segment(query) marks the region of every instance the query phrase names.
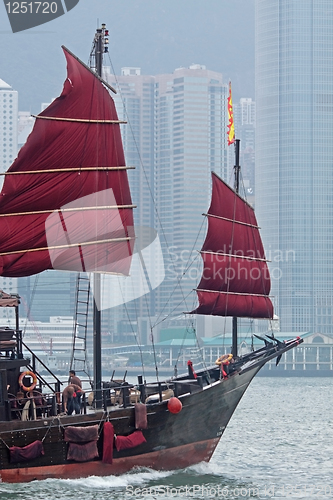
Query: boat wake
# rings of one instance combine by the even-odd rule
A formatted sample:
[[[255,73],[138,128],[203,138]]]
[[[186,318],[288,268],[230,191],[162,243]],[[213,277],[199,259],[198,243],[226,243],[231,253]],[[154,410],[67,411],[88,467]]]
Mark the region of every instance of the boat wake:
[[[119,476],[110,475],[105,477],[91,476],[83,480],[78,479],[72,480],[59,480],[63,483],[68,483],[74,486],[81,485],[84,481],[85,488],[89,488],[98,490],[101,489],[109,489],[111,488],[116,489],[120,488],[122,489],[130,486],[137,487],[149,484],[152,482],[158,482],[173,475],[175,471],[157,471],[147,468],[138,468]],[[60,482],[57,479],[56,482]],[[44,481],[48,482],[49,480]]]

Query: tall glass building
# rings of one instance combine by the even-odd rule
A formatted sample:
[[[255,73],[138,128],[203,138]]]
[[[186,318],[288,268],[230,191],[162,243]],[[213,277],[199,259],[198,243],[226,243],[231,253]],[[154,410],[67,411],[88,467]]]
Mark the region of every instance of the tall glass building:
[[[146,248],[147,231],[154,226],[154,208],[153,204],[154,190],[154,105],[155,83],[154,77],[149,75],[142,75],[140,67],[123,67],[119,76],[108,73],[106,77],[110,84],[117,89],[117,94],[113,95],[119,119],[126,122],[121,128],[123,144],[127,165],[136,168],[128,170],[128,176],[133,204],[137,207],[133,210],[136,235],[136,242],[135,251],[142,247]],[[133,294],[138,298],[129,302],[125,300],[125,306],[120,306],[103,311],[103,315],[108,321],[114,340],[125,339],[129,342],[133,342],[133,328],[139,332],[140,342],[147,342],[146,332],[139,331],[140,325],[135,326],[136,320],[154,315],[155,309],[155,291],[141,297],[140,290],[147,277],[149,284],[151,276],[147,274],[140,275],[142,279],[132,283]]]
[[[0,156],[0,172],[2,173],[6,171],[14,160],[17,154],[17,131],[18,109],[18,92],[14,90],[9,84],[0,79]],[[0,280],[0,290],[2,289],[9,293],[17,293],[17,280],[10,278],[2,278]],[[0,316],[2,323],[7,317],[11,318],[13,315],[13,311],[6,311],[11,308],[1,308],[4,310],[0,312]],[[3,184],[4,176],[0,175],[0,191]]]
[[[17,154],[17,132],[18,110],[18,92],[14,90],[9,84],[0,79],[0,120],[1,124],[0,137],[0,156],[1,160],[0,165],[0,172],[5,172],[13,162]],[[2,184],[2,177],[1,175],[0,184],[0,188]]]
[[[114,98],[119,118],[129,122],[121,128],[127,165],[137,166],[136,170],[130,170],[128,174],[134,203],[139,207],[135,211],[135,225],[155,227],[159,235],[164,256],[165,279],[153,294],[141,301],[143,306],[134,303],[133,308],[145,317],[145,301],[151,301],[150,310],[160,317],[182,313],[186,308],[183,303],[183,297],[189,295],[201,277],[200,271],[183,280],[183,290],[175,286],[189,264],[191,250],[194,259],[205,235],[202,230],[201,240],[197,240],[198,233],[203,223],[202,213],[208,210],[210,196],[210,174],[212,170],[228,180],[228,155],[232,153],[227,150],[227,84],[223,82],[222,74],[209,70],[204,66],[195,63],[188,68],[179,68],[172,73],[153,76],[142,75],[139,68],[123,68],[121,75],[115,79],[109,74],[108,81],[120,91]],[[193,309],[191,300],[187,305],[187,310]],[[129,311],[133,305],[128,304]]]
[[[256,0],[256,209],[268,257],[271,261],[272,291],[281,329],[297,332],[309,330],[315,332],[332,333],[333,293],[333,97],[333,0]]]
[[[173,316],[194,308],[195,304],[191,292],[198,284],[201,274],[198,267],[186,273],[191,262],[195,259],[204,239],[205,233],[202,227],[204,223],[203,213],[207,211],[210,199],[211,170],[225,179],[228,179],[227,122],[227,84],[223,82],[223,74],[209,70],[205,66],[194,64],[187,68],[180,68],[169,74],[156,76],[155,107],[156,111],[155,136],[155,197],[161,225],[168,244],[165,249],[166,277],[158,292],[159,312]],[[181,279],[181,288],[174,286]]]

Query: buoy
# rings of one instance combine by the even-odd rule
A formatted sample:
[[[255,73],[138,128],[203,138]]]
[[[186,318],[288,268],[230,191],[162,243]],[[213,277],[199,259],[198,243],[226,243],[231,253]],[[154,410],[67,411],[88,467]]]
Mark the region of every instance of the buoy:
[[[180,400],[176,397],[172,397],[168,402],[168,409],[171,413],[175,414],[179,413],[182,409],[182,404]]]
[[[19,377],[18,382],[20,386],[24,391],[29,392],[36,388],[37,382],[37,377],[35,373],[31,371],[25,371],[21,373]],[[33,381],[31,385],[28,387],[24,386],[23,381],[24,377],[25,377],[28,376],[32,377]]]

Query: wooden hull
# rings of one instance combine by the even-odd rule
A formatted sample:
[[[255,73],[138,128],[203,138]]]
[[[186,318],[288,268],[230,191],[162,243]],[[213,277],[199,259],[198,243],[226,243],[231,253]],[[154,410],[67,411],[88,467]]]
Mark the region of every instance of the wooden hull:
[[[23,467],[15,469],[7,469],[1,471],[1,481],[10,483],[27,482],[34,480],[43,480],[48,478],[73,479],[80,477],[119,475],[127,472],[135,467],[147,467],[158,470],[174,470],[177,463],[177,468],[183,468],[204,461],[209,461],[219,441],[219,438],[198,442],[169,449],[114,459],[113,464],[105,464],[100,461],[92,461],[78,464],[72,463],[34,467]]]
[[[103,476],[125,473],[134,467],[148,467],[159,470],[170,470],[182,468],[204,461],[209,461],[233,413],[249,384],[259,369],[255,368],[243,374],[236,373],[226,380],[221,380],[206,386],[200,391],[180,397],[183,407],[179,414],[171,414],[167,408],[167,401],[147,406],[148,429],[143,430],[146,442],[134,448],[121,451],[114,449],[113,464],[102,463],[103,437],[102,426],[107,416],[102,412],[53,418],[54,417],[24,422],[19,420],[8,422],[1,422],[0,461],[1,465],[0,480],[4,482],[24,482],[49,478],[78,478],[92,475]],[[82,463],[74,463],[67,460],[67,443],[63,440],[64,428],[69,425],[82,426],[100,424],[100,437],[98,443],[99,459]],[[27,462],[16,464],[9,463],[9,446],[25,446],[36,440],[43,440],[44,456]],[[135,421],[134,408],[118,408],[109,412],[109,419],[113,425],[116,435],[127,435],[135,430]]]

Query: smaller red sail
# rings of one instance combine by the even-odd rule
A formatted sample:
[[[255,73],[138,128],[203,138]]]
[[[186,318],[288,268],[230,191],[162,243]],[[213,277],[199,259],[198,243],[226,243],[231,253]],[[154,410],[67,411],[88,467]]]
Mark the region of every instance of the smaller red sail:
[[[203,261],[203,270],[202,277],[197,289],[199,305],[193,313],[197,314],[261,318],[273,318],[273,305],[268,296],[270,291],[270,277],[258,226],[253,208],[221,179],[216,174],[212,172],[212,199],[208,214],[208,232],[201,253]]]
[[[67,77],[61,95],[50,104],[37,118],[33,130],[6,175],[0,198],[0,275],[10,277],[28,276],[49,269],[76,271],[94,271],[128,275],[134,241],[133,210],[118,119],[114,102],[106,88],[91,70],[64,48],[67,65]]]

